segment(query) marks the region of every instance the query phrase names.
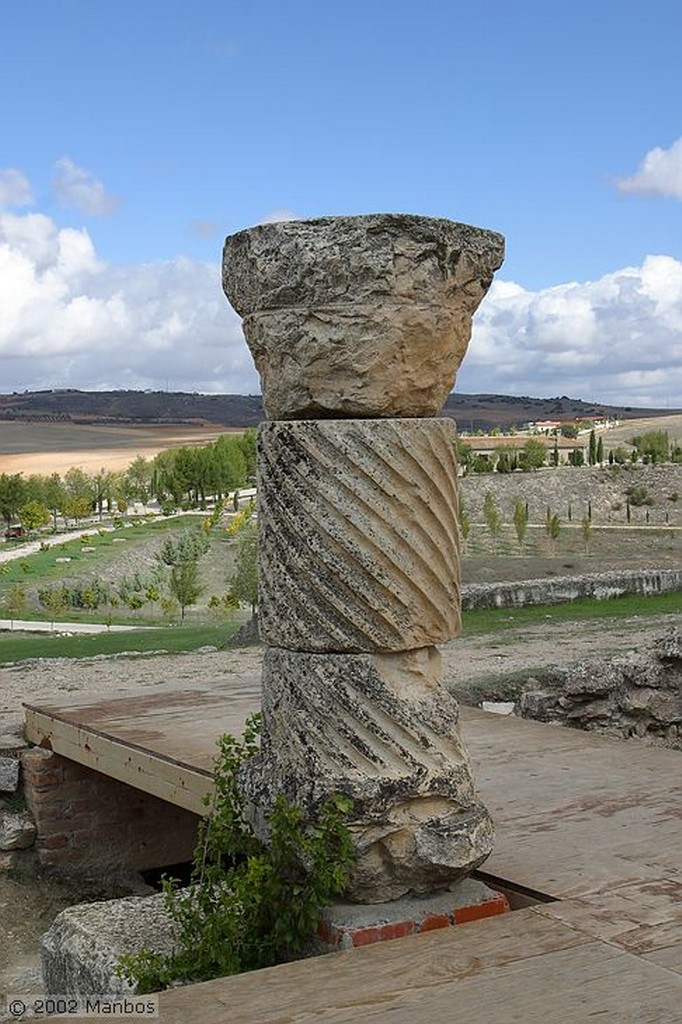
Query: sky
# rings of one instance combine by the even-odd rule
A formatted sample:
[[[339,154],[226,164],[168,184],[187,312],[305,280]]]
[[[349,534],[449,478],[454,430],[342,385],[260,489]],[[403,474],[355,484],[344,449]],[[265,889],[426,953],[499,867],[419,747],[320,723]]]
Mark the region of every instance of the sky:
[[[236,315],[221,292],[220,259],[225,235],[264,221],[382,212],[403,212],[449,218],[505,234],[508,254],[474,320],[472,340],[457,380],[456,391],[573,398],[634,406],[682,407],[682,4],[677,0],[327,0],[0,0],[0,392],[53,388],[164,390],[255,394],[260,385]]]

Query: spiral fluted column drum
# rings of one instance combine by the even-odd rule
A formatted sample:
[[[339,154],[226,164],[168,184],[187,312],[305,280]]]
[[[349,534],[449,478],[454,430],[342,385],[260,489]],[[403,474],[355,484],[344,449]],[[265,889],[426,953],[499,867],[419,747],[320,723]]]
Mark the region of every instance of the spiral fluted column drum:
[[[459,585],[457,500],[453,421],[433,419],[266,422],[259,431],[260,598],[259,615],[261,638],[268,644],[293,650],[340,652],[402,651],[450,640],[459,630]]]

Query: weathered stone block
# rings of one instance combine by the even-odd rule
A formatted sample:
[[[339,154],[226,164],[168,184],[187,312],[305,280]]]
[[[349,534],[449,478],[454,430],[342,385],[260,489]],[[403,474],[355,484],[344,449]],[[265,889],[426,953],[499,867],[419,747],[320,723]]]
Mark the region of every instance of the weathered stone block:
[[[261,636],[267,644],[294,650],[356,652],[408,650],[450,640],[459,630],[459,578],[456,467],[454,449],[455,425],[450,419],[407,419],[399,420],[332,420],[262,423],[259,433],[260,598],[259,619]]]
[[[347,897],[354,901],[380,902],[443,888],[481,864],[492,850],[493,829],[490,817],[474,791],[469,760],[458,733],[458,705],[441,687],[441,657],[434,647],[401,654],[359,655],[297,653],[274,648],[266,651],[263,675],[263,731],[261,755],[248,764],[243,777],[243,789],[253,808],[255,828],[265,837],[265,817],[280,792],[293,803],[313,813],[331,794],[342,793],[353,799],[351,825],[357,861]]]
[[[16,758],[9,758],[0,756],[0,792],[14,792],[18,787],[20,761]]]
[[[470,339],[471,320],[504,257],[504,239],[500,234],[446,220],[396,214],[380,214],[260,225],[226,238],[223,261],[223,288],[229,300],[244,320],[243,329],[261,377],[264,405],[268,418],[281,419],[336,416],[373,417],[433,416],[442,408]]]
[[[162,954],[172,953],[175,941],[175,927],[165,907],[163,893],[147,897],[131,897],[115,900],[76,905],[63,910],[42,938],[41,953],[46,995],[120,995],[135,991],[129,982],[115,974],[119,956],[146,948]]]
[[[2,812],[0,816],[0,851],[9,851],[27,849],[33,845],[36,835],[36,826],[28,814],[24,812]]]

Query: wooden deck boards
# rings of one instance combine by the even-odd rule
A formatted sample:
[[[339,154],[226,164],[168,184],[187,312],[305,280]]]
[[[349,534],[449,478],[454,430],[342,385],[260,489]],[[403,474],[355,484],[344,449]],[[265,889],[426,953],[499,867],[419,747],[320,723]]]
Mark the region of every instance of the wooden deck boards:
[[[529,909],[450,929],[423,934],[162,993],[159,1008],[163,1024],[223,1024],[226,1020],[249,1024],[346,1024],[353,1022],[400,1024],[431,1024],[454,1021],[481,1024],[583,1024],[594,1019],[607,1024],[679,1024],[682,1001],[682,976],[663,963],[631,953]]]
[[[498,918],[163,993],[160,1012],[166,1024],[213,1024],[231,1019],[244,1024],[295,1024],[388,1021],[392,1024],[430,1024],[438,1020],[474,1020],[481,1024],[583,1024],[593,1018],[615,1024],[680,1024],[682,1020],[682,758],[678,752],[462,709],[462,727],[481,794],[497,823],[497,845],[484,870],[510,884],[545,893],[555,899]],[[53,749],[145,788],[152,784],[193,802],[208,788],[216,738],[223,731],[238,732],[258,700],[258,679],[232,679],[173,690],[165,688],[106,701],[79,700],[27,709],[29,738],[53,744]]]
[[[496,847],[484,871],[551,896],[565,898],[648,879],[682,879],[682,757],[679,751],[648,747],[639,742],[610,739],[575,730],[463,709],[463,732],[474,762],[476,782],[497,826]]]

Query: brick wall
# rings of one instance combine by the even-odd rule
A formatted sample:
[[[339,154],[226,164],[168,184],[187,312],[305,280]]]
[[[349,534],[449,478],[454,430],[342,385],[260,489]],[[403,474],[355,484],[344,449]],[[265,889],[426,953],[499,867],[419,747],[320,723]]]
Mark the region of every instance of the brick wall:
[[[189,861],[192,857],[199,818],[189,812],[42,748],[33,748],[21,754],[23,791],[28,809],[36,824],[37,834],[35,849],[39,865],[86,871],[90,867],[105,868],[114,871],[141,870]]]

